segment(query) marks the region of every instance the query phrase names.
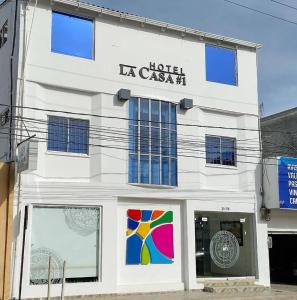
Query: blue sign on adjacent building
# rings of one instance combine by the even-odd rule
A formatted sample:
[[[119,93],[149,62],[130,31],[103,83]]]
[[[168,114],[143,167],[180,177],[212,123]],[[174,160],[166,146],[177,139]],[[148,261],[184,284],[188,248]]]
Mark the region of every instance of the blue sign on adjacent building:
[[[297,209],[297,158],[283,157],[278,158],[278,176],[279,190],[279,194],[280,208],[284,208]]]

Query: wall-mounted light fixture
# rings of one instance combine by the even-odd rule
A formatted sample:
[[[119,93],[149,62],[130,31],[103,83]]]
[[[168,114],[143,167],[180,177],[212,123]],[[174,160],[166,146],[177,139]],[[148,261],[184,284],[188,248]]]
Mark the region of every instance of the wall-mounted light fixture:
[[[129,100],[129,99],[131,96],[131,91],[127,89],[120,89],[118,92],[118,100],[121,101],[125,101]]]
[[[185,99],[180,100],[180,108],[186,110],[193,108],[193,99],[183,98]]]

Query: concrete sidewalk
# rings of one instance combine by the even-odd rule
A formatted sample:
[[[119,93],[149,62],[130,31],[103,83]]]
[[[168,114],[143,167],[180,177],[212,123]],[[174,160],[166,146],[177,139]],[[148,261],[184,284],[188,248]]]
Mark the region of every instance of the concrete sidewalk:
[[[251,294],[243,293],[231,295],[223,294],[208,293],[200,291],[187,291],[156,293],[138,294],[116,295],[104,295],[88,297],[83,295],[84,300],[92,300],[96,299],[101,300],[206,300],[210,299],[229,300],[264,300],[268,299],[275,300],[283,299],[292,300],[297,300],[297,285],[277,285],[273,284],[271,290],[260,294],[258,293],[249,293]]]

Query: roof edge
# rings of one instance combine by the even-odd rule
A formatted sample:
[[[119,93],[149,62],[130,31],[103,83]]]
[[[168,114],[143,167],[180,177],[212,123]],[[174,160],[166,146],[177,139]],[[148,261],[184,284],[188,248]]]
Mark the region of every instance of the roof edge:
[[[268,121],[282,117],[285,117],[289,115],[293,115],[297,113],[297,107],[289,109],[270,115],[262,118],[261,117],[261,122],[265,122]]]
[[[95,12],[101,15],[105,15],[119,18],[122,20],[126,19],[132,21],[139,22],[144,25],[146,24],[158,27],[164,30],[168,29],[175,31],[180,32],[182,36],[189,35],[196,36],[202,38],[224,42],[253,49],[258,49],[262,47],[261,44],[250,42],[228,37],[221,35],[213,34],[190,28],[173,24],[160,21],[139,16],[127,13],[117,11],[79,1],[80,0],[51,0],[52,3],[58,3],[73,6],[77,8],[81,8]]]

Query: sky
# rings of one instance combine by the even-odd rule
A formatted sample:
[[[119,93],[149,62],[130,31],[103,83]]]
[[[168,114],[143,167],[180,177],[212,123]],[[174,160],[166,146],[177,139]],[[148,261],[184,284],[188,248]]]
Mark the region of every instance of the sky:
[[[276,0],[279,2],[295,7],[296,9],[291,8],[281,5],[270,0],[232,0],[232,1],[296,23],[294,24],[286,22],[239,7],[224,0],[84,0],[85,2],[94,3],[104,7],[139,15],[145,17],[192,28],[212,33],[219,34],[249,41],[260,43],[262,47],[258,52],[258,80],[259,102],[263,104],[263,115],[266,116],[295,107],[297,107],[297,0]]]

